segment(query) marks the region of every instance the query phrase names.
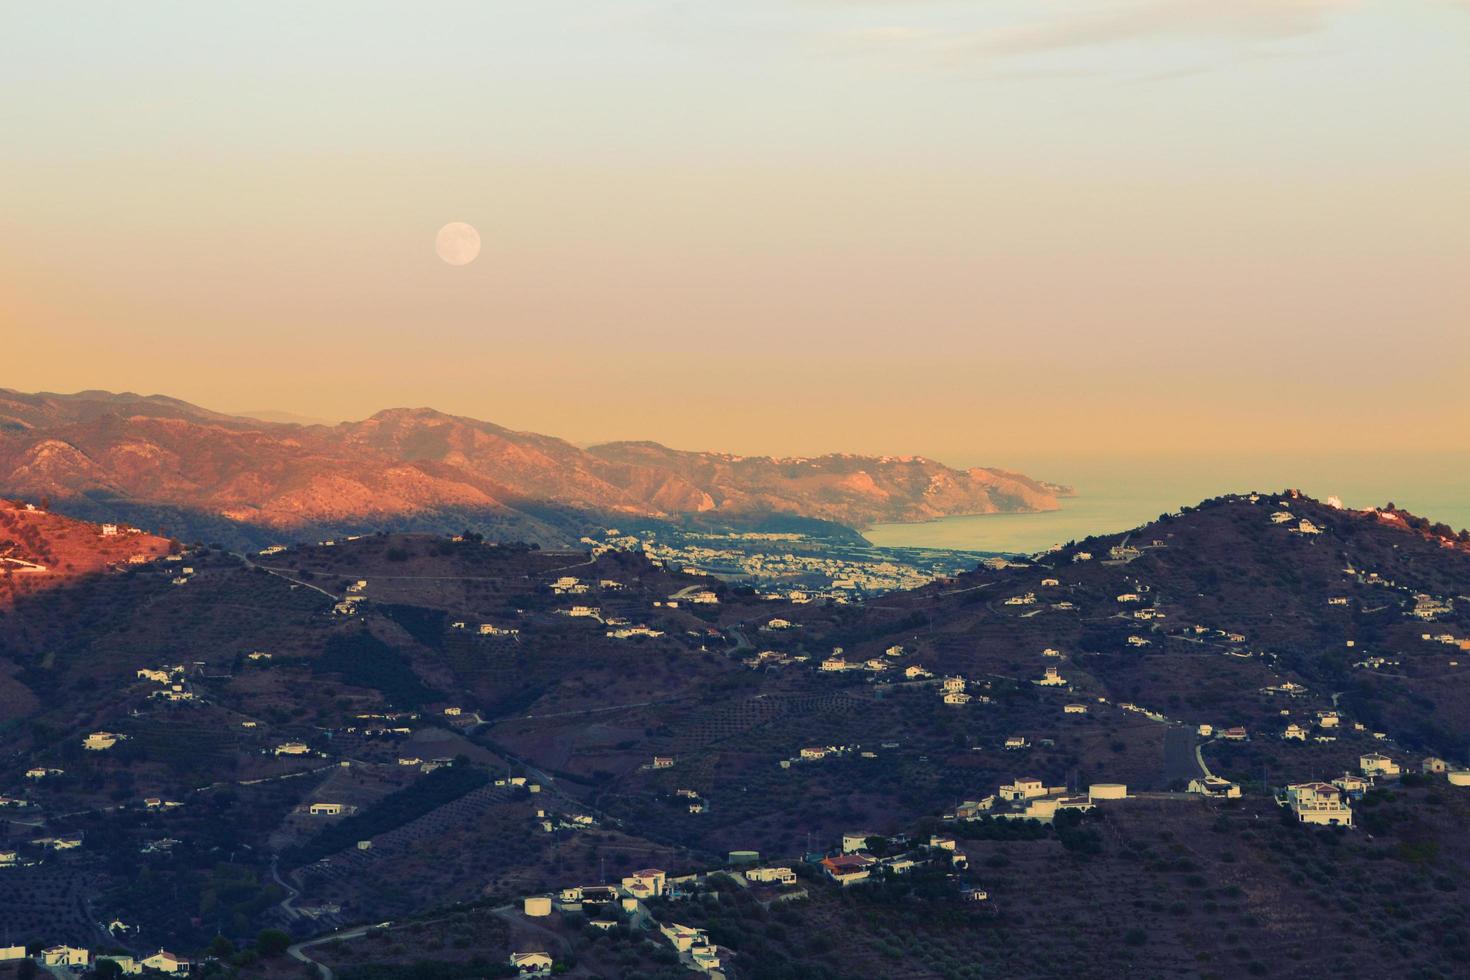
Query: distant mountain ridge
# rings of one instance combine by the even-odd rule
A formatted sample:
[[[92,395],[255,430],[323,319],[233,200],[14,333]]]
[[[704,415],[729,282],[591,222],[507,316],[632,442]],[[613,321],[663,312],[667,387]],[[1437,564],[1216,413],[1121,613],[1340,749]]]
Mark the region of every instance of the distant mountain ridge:
[[[1053,510],[1068,489],[998,469],[957,470],[920,457],[831,455],[807,459],[783,459],[673,450],[651,442],[618,442],[582,449],[564,440],[422,408],[389,408],[363,420],[330,426],[272,422],[214,412],[173,398],[98,391],[28,394],[0,388],[0,494],[45,498],[84,516],[102,516],[102,502],[138,521],[140,507],[191,529],[216,522],[272,529],[394,527],[440,528],[486,516],[509,522],[520,537],[545,543],[568,537],[553,515],[563,511],[673,519],[693,515],[749,519],[771,514],[810,517],[858,527],[873,523],[924,520],[953,515]]]

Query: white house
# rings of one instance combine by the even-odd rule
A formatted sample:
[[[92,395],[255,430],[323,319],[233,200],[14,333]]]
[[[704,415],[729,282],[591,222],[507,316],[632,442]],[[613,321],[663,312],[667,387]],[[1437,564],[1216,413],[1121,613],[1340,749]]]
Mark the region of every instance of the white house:
[[[1043,677],[1035,682],[1041,686],[1061,686],[1066,684],[1065,680],[1059,673],[1059,669],[1055,666],[1046,666]]]
[[[1304,823],[1348,827],[1352,827],[1352,809],[1339,788],[1329,783],[1321,782],[1310,782],[1288,786],[1286,794],[1287,803],[1299,820]]]
[[[346,808],[343,804],[337,803],[328,803],[318,802],[310,804],[309,809],[309,813],[314,816],[335,815],[339,815],[343,813]]]
[[[83,748],[92,751],[99,751],[110,749],[120,740],[127,737],[114,733],[99,731],[87,735],[83,741]]]
[[[972,696],[962,691],[949,691],[943,694],[943,699],[944,703],[952,705],[965,705],[971,702]]]
[[[789,867],[769,867],[752,869],[744,872],[744,876],[748,881],[764,883],[772,883],[784,886],[795,885],[797,880],[794,871]]]
[[[85,967],[90,964],[90,951],[83,948],[72,947],[65,945],[60,945],[43,950],[41,956],[43,964],[50,966]]]
[[[1087,714],[1089,710],[1087,705],[1078,703],[1071,703],[1064,706],[1064,714]]]
[[[1307,736],[1306,730],[1296,723],[1291,723],[1285,729],[1282,736],[1283,740],[1290,740],[1305,741]]]
[[[1002,800],[1013,802],[1020,801],[1047,795],[1049,790],[1039,778],[1032,776],[1018,777],[1012,784],[1001,785],[998,792]]]
[[[1360,756],[1360,770],[1366,776],[1400,776],[1400,766],[1389,757],[1379,753],[1371,753]]]
[[[658,897],[664,894],[666,883],[666,872],[660,869],[643,869],[635,872],[631,875],[622,879],[622,887],[629,894],[638,898]]]
[[[288,755],[304,755],[309,753],[310,749],[306,744],[298,742],[288,742],[278,745],[274,750],[275,756]]]
[[[1192,779],[1187,788],[1188,793],[1196,793],[1209,797],[1236,798],[1240,797],[1241,789],[1238,784],[1217,776],[1212,775],[1202,779],[1198,778]]]
[[[829,877],[845,887],[868,878],[875,863],[874,859],[864,854],[853,853],[824,858],[821,863]]]
[[[175,975],[187,974],[190,970],[190,961],[184,958],[163,949],[159,950],[141,961],[144,967]]]

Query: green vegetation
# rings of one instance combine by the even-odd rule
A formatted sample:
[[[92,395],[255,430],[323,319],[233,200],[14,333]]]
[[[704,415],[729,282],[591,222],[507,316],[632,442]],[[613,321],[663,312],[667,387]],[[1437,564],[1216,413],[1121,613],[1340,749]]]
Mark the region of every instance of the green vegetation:
[[[489,776],[461,761],[427,774],[409,786],[388,795],[363,811],[325,828],[304,844],[286,850],[281,857],[292,867],[307,864],[352,846],[357,842],[400,827],[488,783]]]
[[[312,671],[317,674],[338,674],[346,684],[378,690],[390,704],[396,707],[411,709],[440,697],[440,693],[430,688],[414,673],[407,658],[394,649],[364,630],[352,634],[331,636],[328,640],[325,653],[312,661]]]

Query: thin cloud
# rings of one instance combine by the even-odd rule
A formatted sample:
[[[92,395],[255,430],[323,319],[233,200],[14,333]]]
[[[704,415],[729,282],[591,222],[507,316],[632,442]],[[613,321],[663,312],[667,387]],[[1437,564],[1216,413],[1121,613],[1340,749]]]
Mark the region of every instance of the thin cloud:
[[[1282,40],[1315,33],[1327,27],[1335,14],[1356,6],[1360,0],[1106,0],[1072,4],[1081,9],[1040,19],[972,30],[925,28],[898,25],[847,32],[843,37],[851,44],[868,47],[889,46],[923,50],[946,61],[988,61],[1142,41],[1184,41],[1213,40],[1246,43]],[[915,6],[914,0],[848,0],[851,4],[886,2],[890,7]]]
[[[981,55],[1013,55],[1156,38],[1219,38],[1249,41],[1284,39],[1318,31],[1326,26],[1332,14],[1352,5],[1352,0],[1152,0],[1113,7],[1086,15],[982,32],[960,40],[959,47]]]

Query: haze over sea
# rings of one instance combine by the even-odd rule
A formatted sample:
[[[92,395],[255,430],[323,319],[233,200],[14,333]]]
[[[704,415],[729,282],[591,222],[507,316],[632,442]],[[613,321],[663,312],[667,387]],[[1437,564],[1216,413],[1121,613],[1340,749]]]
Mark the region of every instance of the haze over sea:
[[[877,525],[863,532],[876,545],[1032,553],[1062,542],[1130,529],[1184,506],[1225,493],[1298,489],[1321,500],[1336,495],[1349,507],[1364,508],[1392,503],[1432,521],[1447,523],[1457,530],[1470,526],[1470,452],[1431,454],[1366,453],[1350,455],[1211,455],[1076,457],[1042,456],[1007,459],[1003,465],[1034,477],[1073,485],[1078,495],[1063,500],[1059,512],[953,517],[925,523]],[[957,465],[998,465],[980,460],[945,461]]]

